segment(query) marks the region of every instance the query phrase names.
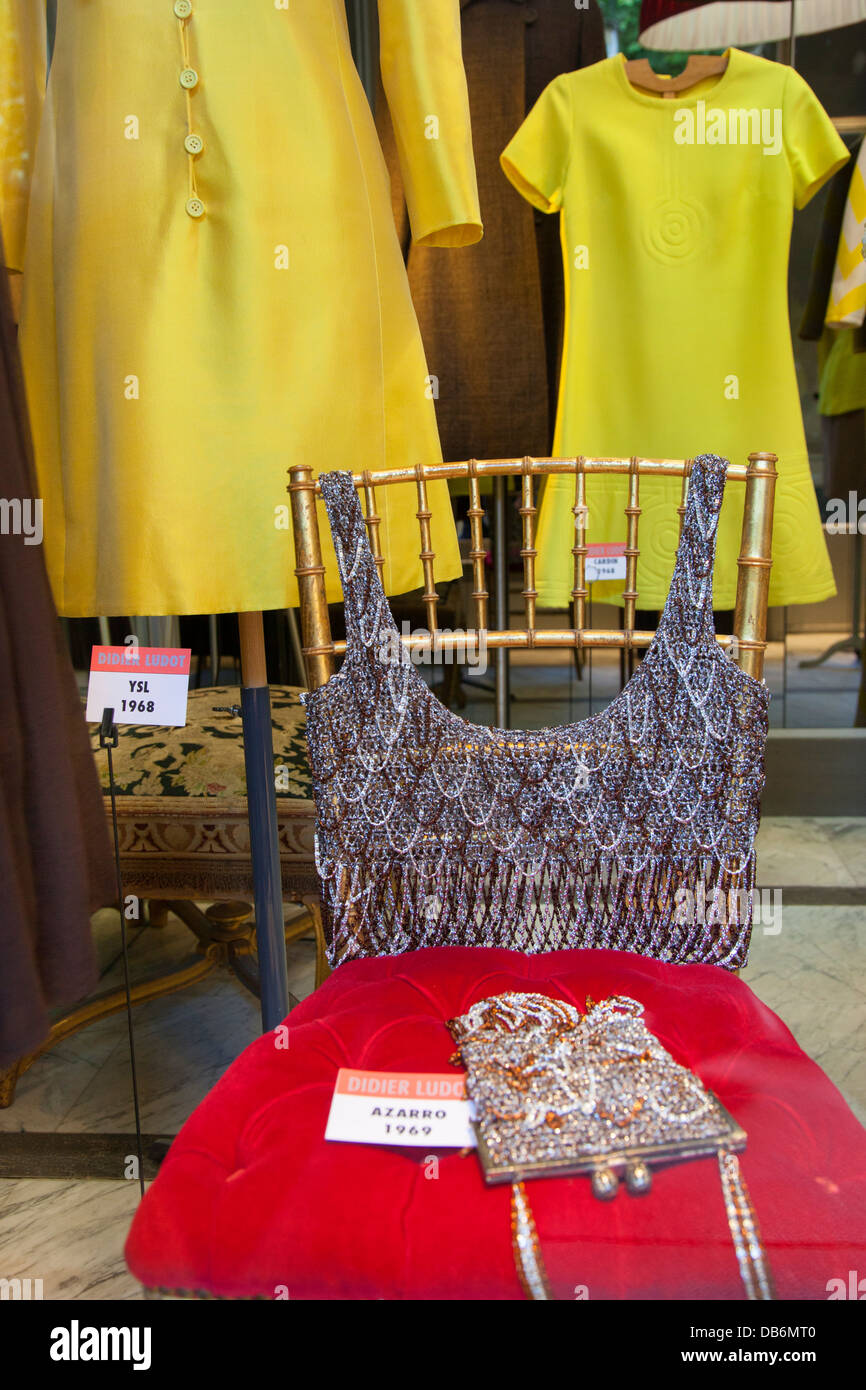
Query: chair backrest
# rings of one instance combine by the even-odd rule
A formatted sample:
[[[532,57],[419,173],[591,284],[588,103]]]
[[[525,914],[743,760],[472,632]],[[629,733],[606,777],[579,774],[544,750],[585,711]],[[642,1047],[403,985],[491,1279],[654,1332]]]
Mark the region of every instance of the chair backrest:
[[[368,536],[381,573],[384,561],[381,553],[376,495],[378,488],[416,486],[420,562],[424,581],[423,597],[430,636],[418,634],[403,637],[404,646],[444,652],[457,646],[468,650],[484,641],[489,648],[568,648],[580,652],[594,648],[624,649],[629,655],[650,645],[655,631],[633,628],[639,596],[636,582],[639,553],[640,481],[642,477],[677,477],[682,480],[678,515],[682,526],[692,459],[604,458],[529,458],[470,461],[355,474],[353,480],[362,497]],[[777,456],[767,453],[752,453],[747,464],[729,464],[727,482],[745,487],[733,636],[719,637],[722,646],[734,645],[733,657],[748,674],[760,680],[763,672]],[[330,628],[316,500],[320,490],[309,465],[295,465],[289,470],[304,655],[310,689],[323,685],[335,670],[335,658],[345,652],[345,641],[333,641]],[[588,588],[586,578],[588,508],[586,498],[586,478],[598,474],[627,476],[624,612],[622,629],[587,628]],[[438,479],[460,479],[468,481],[474,625],[467,634],[438,633],[436,592],[427,484]],[[553,474],[574,476],[574,517],[572,627],[559,629],[536,627],[536,479]],[[481,478],[519,477],[521,496],[524,627],[489,628],[489,595],[485,586],[487,549],[482,532]]]

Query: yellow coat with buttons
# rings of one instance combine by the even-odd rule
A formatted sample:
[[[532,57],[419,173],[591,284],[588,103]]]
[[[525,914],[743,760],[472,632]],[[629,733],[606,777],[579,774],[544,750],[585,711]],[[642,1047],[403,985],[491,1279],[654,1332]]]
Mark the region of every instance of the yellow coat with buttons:
[[[69,616],[277,609],[298,601],[286,488],[289,465],[304,461],[316,470],[406,467],[441,459],[434,415],[435,382],[429,378],[391,212],[389,183],[368,105],[351,56],[342,0],[62,0],[48,84],[44,90],[44,0],[0,0],[0,216],[9,267],[24,272],[21,342],[44,519],[46,557],[59,611]],[[379,0],[382,74],[396,131],[415,241],[457,248],[482,236],[459,35],[459,0]],[[403,592],[422,583],[416,488],[410,483],[377,492],[387,591]],[[459,573],[459,555],[445,483],[429,487],[438,578]],[[331,599],[340,593],[328,544]]]

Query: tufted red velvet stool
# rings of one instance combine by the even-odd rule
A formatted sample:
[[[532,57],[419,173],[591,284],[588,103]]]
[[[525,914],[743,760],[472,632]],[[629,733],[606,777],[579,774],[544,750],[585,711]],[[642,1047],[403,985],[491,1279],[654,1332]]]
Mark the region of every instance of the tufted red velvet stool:
[[[798,1046],[788,1030],[742,981],[714,966],[666,964],[628,953],[592,949],[534,956],[494,949],[445,948],[347,963],[289,1016],[287,1050],[267,1034],[246,1049],[183,1127],[135,1217],[125,1253],[132,1273],[149,1289],[233,1298],[521,1299],[511,1248],[509,1186],[485,1187],[475,1153],[440,1150],[437,1177],[425,1151],[325,1142],[323,1135],[338,1067],[447,1072],[454,1047],[444,1023],[476,1001],[506,990],[538,991],[576,1003],[624,992],[645,1004],[647,1023],[677,1060],[695,1069],[749,1134],[741,1165],[756,1209],[779,1299],[827,1299],[827,1282],[866,1267],[866,1134],[837,1090]],[[550,1281],[557,1298],[744,1298],[714,1159],[701,1159],[656,1172],[650,1195],[598,1202],[586,1178],[540,1180],[527,1184]]]

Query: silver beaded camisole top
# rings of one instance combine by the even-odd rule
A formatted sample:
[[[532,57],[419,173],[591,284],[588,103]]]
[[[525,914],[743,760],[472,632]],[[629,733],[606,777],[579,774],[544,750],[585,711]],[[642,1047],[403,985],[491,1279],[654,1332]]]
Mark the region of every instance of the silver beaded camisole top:
[[[321,476],[345,597],[347,651],[340,671],[304,699],[317,814],[316,848],[331,965],[361,956],[396,954],[430,946],[496,946],[534,953],[583,946],[639,952],[670,962],[711,962],[734,970],[746,961],[751,928],[754,855],[768,718],[768,690],[729,659],[715,639],[712,612],[712,571],[727,462],[708,454],[694,461],[672,583],[657,633],[633,676],[605,711],[577,723],[529,732],[474,726],[440,704],[403,647],[382,587],[351,474],[336,472]]]

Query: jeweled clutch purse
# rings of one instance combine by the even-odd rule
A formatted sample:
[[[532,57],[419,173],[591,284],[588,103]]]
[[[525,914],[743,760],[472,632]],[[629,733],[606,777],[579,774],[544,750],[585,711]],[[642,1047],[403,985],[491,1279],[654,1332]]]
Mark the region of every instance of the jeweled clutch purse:
[[[629,1192],[638,1195],[651,1189],[651,1165],[718,1154],[729,1224],[747,1291],[752,1298],[771,1298],[770,1284],[754,1216],[735,1154],[746,1146],[746,1133],[692,1071],[676,1062],[642,1020],[643,1006],[629,997],[615,996],[596,1004],[589,998],[585,1014],[566,1002],[538,994],[507,993],[482,1001],[448,1025],[467,1071],[467,1091],[475,1107],[478,1152],[487,1183],[512,1182],[515,1255],[524,1287],[534,1297],[549,1297],[531,1212],[523,1183],[528,1178],[587,1173],[591,1175],[592,1189],[598,1198],[614,1198],[623,1174]]]

